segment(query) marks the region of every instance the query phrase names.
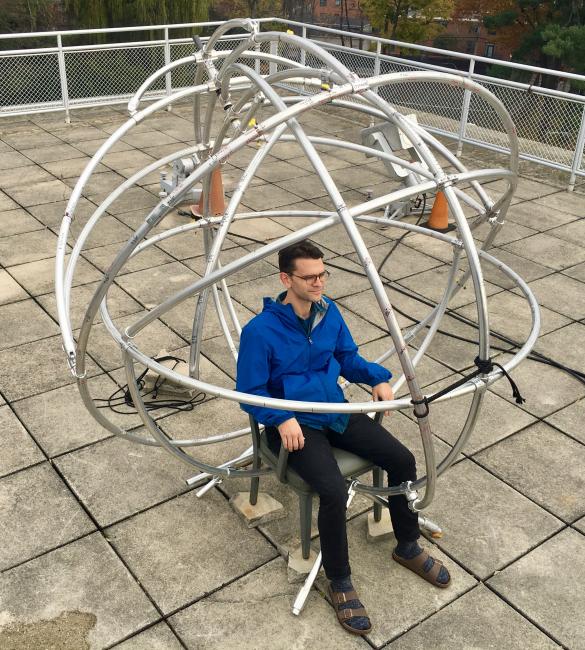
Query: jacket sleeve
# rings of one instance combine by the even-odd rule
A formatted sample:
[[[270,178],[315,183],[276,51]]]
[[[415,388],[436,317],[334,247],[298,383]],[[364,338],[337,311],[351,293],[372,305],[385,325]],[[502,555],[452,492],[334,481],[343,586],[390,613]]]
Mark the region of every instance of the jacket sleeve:
[[[270,376],[270,361],[271,351],[263,336],[254,334],[253,328],[247,326],[242,329],[237,365],[236,391],[242,392],[260,396],[271,397],[267,387]],[[286,420],[295,417],[294,412],[257,406],[240,403],[241,409],[253,416],[255,420],[265,425],[275,427]]]
[[[338,311],[338,316],[341,324],[335,348],[334,355],[340,366],[340,373],[344,378],[353,383],[363,383],[373,387],[378,384],[387,381],[392,377],[392,373],[381,365],[373,362],[369,362],[358,354],[358,349],[347,326],[340,313]]]

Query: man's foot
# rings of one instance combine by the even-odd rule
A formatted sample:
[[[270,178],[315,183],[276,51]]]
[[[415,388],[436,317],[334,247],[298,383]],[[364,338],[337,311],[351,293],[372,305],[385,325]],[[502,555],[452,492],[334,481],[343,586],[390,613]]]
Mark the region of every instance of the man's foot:
[[[339,580],[332,580],[329,585],[329,594],[336,612],[339,622],[345,629],[354,634],[361,635],[367,634],[371,629],[371,623],[366,611],[353,587],[350,577]]]
[[[393,553],[393,559],[422,577],[424,579],[440,588],[444,588],[448,586],[451,580],[449,572],[442,562],[434,558],[415,541],[413,542],[399,542]]]

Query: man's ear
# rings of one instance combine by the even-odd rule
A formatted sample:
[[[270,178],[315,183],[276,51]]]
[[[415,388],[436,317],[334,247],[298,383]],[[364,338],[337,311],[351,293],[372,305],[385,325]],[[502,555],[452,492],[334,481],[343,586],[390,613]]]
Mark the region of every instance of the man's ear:
[[[287,289],[292,285],[290,276],[286,273],[284,272],[280,272],[279,276],[282,283]]]

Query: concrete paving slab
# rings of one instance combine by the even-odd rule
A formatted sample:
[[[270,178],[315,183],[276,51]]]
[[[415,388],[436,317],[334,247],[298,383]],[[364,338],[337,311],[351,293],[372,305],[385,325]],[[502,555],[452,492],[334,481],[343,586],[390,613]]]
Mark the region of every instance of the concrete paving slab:
[[[545,421],[585,444],[585,431],[583,427],[583,423],[585,419],[585,400],[582,399],[571,404],[565,408],[549,416]]]
[[[44,338],[58,333],[59,329],[55,322],[31,299],[0,306],[0,330],[4,333],[0,342],[0,349],[10,348],[20,344]],[[22,323],[27,323],[27,327],[22,327]]]
[[[573,530],[567,528],[489,580],[490,587],[500,594],[526,617],[533,621],[565,647],[577,648],[582,645],[583,635],[583,619],[581,614],[585,605],[585,592],[578,587],[584,580],[584,565],[576,560],[585,553],[585,537]]]
[[[521,429],[535,422],[535,418],[496,395],[488,391],[485,395],[480,411],[476,425],[463,451],[466,454],[472,454],[483,448],[503,439]],[[430,418],[432,429],[435,434],[448,443],[453,445],[458,437],[466,420],[473,396],[468,395],[463,397],[442,402],[432,404]],[[452,377],[424,390],[427,395],[433,394],[458,378]],[[409,417],[414,417],[411,412],[407,412]]]
[[[245,282],[254,282],[258,279],[267,276],[273,276],[278,272],[278,268],[272,264],[273,258],[272,257],[267,260],[261,260],[236,273],[229,276],[226,280],[229,286]],[[248,252],[239,247],[235,247],[222,252],[219,259],[223,267],[224,266],[239,259]],[[185,261],[185,265],[195,271],[201,278],[205,272],[207,264],[206,256],[199,256]]]
[[[430,646],[438,648],[454,647],[459,648],[494,648],[530,648],[536,650],[550,650],[561,647],[539,630],[516,611],[482,585],[479,585],[391,643],[392,650],[424,650]]]
[[[96,290],[99,284],[98,282],[92,282],[72,288],[71,298],[69,315],[73,329],[80,327],[90,301]],[[142,310],[141,305],[125,291],[115,284],[108,290],[108,308],[110,315],[114,319],[128,314],[132,314]],[[38,301],[43,307],[53,318],[58,319],[57,311],[56,298],[54,292],[36,297]],[[98,312],[96,316],[96,322],[102,322]]]
[[[563,270],[563,274],[581,281],[581,282],[585,282],[585,263],[581,263],[570,268]]]
[[[29,186],[21,188],[8,188],[6,191],[14,200],[24,207],[26,207],[65,200],[70,196],[71,192],[69,187],[59,180],[48,180],[40,182],[34,184],[34,188]]]
[[[570,242],[565,241],[546,233],[541,233],[519,241],[504,245],[504,249],[530,260],[536,261],[549,267],[557,270],[561,270],[581,262],[585,261],[585,248]]]
[[[88,412],[82,401],[76,384],[70,384],[14,403],[13,407],[18,416],[47,455],[51,457],[110,436],[110,432],[100,426]],[[116,385],[107,375],[103,374],[88,380],[90,394],[95,397],[105,399],[116,390]],[[129,420],[106,411],[103,415],[126,427]]]
[[[106,168],[106,171],[92,175],[83,186],[83,195],[97,204],[101,203],[111,192],[125,180],[121,175]],[[77,184],[78,178],[66,178],[64,182],[72,188]]]
[[[49,464],[43,463],[0,479],[0,525],[3,531],[2,537],[5,543],[0,551],[0,569],[5,570],[90,532],[95,528],[91,521]]]
[[[127,143],[138,149],[144,149],[145,147],[149,147],[173,144],[178,142],[176,139],[164,133],[154,130],[136,133],[131,132],[122,137],[122,141]],[[176,150],[181,147],[176,147],[175,150]]]
[[[452,575],[452,585],[446,589],[438,589],[392,560],[391,554],[395,544],[395,539],[372,543],[365,542],[366,516],[363,515],[351,521],[348,527],[348,536],[352,574],[352,581],[372,620],[373,630],[368,636],[368,640],[377,646],[384,644],[405,630],[427,617],[459,596],[475,584],[475,579],[450,560],[436,547],[428,548],[432,555],[445,563]],[[321,578],[319,582],[320,589],[324,589],[325,579]],[[426,548],[431,546],[427,543],[422,543]],[[403,606],[408,601],[408,607]]]
[[[22,286],[11,277],[8,272],[4,270],[0,270],[0,305],[6,304],[26,299],[29,296]]]
[[[518,223],[513,221],[509,221],[504,226],[497,234],[494,240],[494,245],[498,246],[520,240],[537,233],[537,230]],[[483,243],[492,229],[491,224],[485,222],[473,230],[473,235],[476,240]]]
[[[574,523],[573,525],[575,528],[583,533],[585,533],[585,517]]]
[[[110,438],[85,448],[59,457],[55,464],[77,497],[91,513],[100,526],[104,527],[183,492],[187,489],[185,481],[193,473],[186,465],[178,463],[167,451],[155,447],[137,444],[118,438]]]
[[[534,293],[539,304],[575,320],[577,320],[585,317],[585,287],[582,282],[576,280],[561,273],[554,274],[531,282],[530,287]],[[545,329],[542,333],[546,333]]]
[[[435,499],[426,513],[443,528],[444,537],[436,541],[438,545],[467,569],[483,580],[539,544],[562,526],[559,520],[471,461],[467,460],[456,464],[438,480]]]
[[[327,191],[324,186],[322,181],[317,177],[313,175],[307,176],[300,180],[293,175],[288,175],[283,179],[279,179],[278,186],[294,194],[303,199],[307,200],[325,196],[327,195]],[[339,183],[338,188],[342,193],[349,188]],[[300,173],[309,173],[309,169],[303,170],[297,167]]]
[[[510,373],[526,400],[521,408],[538,417],[544,417],[565,406],[585,394],[585,387],[565,372],[545,364],[530,360],[525,360]],[[511,403],[515,404],[508,381],[502,380],[490,385],[490,390],[496,393]],[[504,355],[504,361],[509,357]]]
[[[18,419],[8,405],[2,405],[0,409],[0,428],[2,432],[0,439],[0,477],[45,460],[44,455]]]
[[[565,241],[577,243],[582,242],[585,236],[585,222],[582,218],[547,231],[548,236],[549,235],[555,236]],[[585,214],[585,198],[583,201],[583,214]]]
[[[227,650],[239,650],[243,645],[249,647],[269,647],[275,650],[286,650],[303,647],[308,644],[316,648],[335,647],[350,650],[365,650],[369,647],[366,641],[348,634],[339,625],[325,600],[314,589],[310,594],[305,608],[299,617],[294,617],[291,612],[299,584],[288,584],[284,560],[276,559],[223,589],[208,596],[172,617],[169,622],[190,650],[208,650],[220,648]]]
[[[30,189],[33,184],[55,180],[53,176],[48,171],[37,165],[31,164],[27,167],[19,167],[9,170],[3,171],[0,181],[0,187],[10,195],[13,190],[20,191]]]
[[[581,371],[585,371],[585,357],[580,353],[585,344],[585,325],[578,323],[573,323],[553,332],[543,336],[539,339],[536,345],[536,350],[571,368],[574,368]]]
[[[193,299],[189,301],[185,301],[178,306],[174,308],[161,317],[162,321],[187,341],[191,339],[195,308],[195,303]],[[202,336],[203,340],[220,335],[222,332],[214,305],[210,303],[209,307],[206,313]],[[236,299],[234,302],[234,307],[241,326],[243,327],[253,316],[253,312],[240,304]],[[234,331],[229,318],[228,319],[228,326],[230,331]],[[236,285],[238,287],[245,285]],[[261,301],[258,307],[260,309]]]
[[[518,183],[515,192],[515,197],[526,199],[532,199],[550,194],[557,193],[560,188],[552,184],[548,184],[541,181],[532,180],[522,176],[518,178]],[[489,188],[497,189],[500,191],[507,189],[508,185],[503,179],[489,184]]]
[[[277,186],[270,184],[265,184],[249,187],[246,191],[242,199],[242,206],[241,210],[258,211],[276,209],[296,202],[302,198]]]
[[[0,351],[0,388],[9,402],[47,391],[57,387],[73,383],[75,379],[66,364],[66,359],[62,347],[62,341],[59,335]],[[91,360],[87,366],[87,376],[91,377],[101,372]]]
[[[107,529],[107,535],[143,586],[166,614],[188,604],[234,579],[262,565],[275,556],[276,552],[256,530],[248,530],[221,495],[212,490],[203,499],[197,499],[194,493],[188,493]],[[237,544],[225,544],[226,539],[237,540]]]
[[[149,309],[160,303],[175,293],[196,281],[200,276],[180,262],[174,262],[158,266],[154,268],[126,274],[118,279],[117,283],[128,293],[132,295]]]
[[[11,170],[11,169],[30,165],[30,158],[14,150],[8,150],[0,152],[0,170]]]
[[[503,249],[499,248],[494,250],[490,249],[488,253],[496,257],[496,259],[507,265],[510,269],[518,274],[527,282],[549,275],[554,272],[550,268],[521,257]],[[506,289],[516,288],[516,284],[506,275],[491,264],[483,260],[481,264],[484,277],[491,283]],[[461,266],[462,270],[467,270],[467,265],[464,259]]]
[[[578,194],[566,191],[562,191],[557,193],[544,196],[535,199],[535,202],[546,207],[555,212],[566,212],[580,217],[584,217],[585,205],[585,200]]]
[[[66,160],[84,157],[84,154],[74,147],[61,143],[43,147],[37,147],[27,150],[26,154],[29,159],[38,164],[62,160]]]
[[[339,224],[330,228],[311,237],[311,240],[318,246],[323,246],[339,255],[345,255],[355,252],[355,248],[351,242],[347,233],[343,225]],[[366,246],[371,247],[387,242],[388,238],[379,232],[374,232],[361,226],[358,226],[360,234],[363,239]],[[334,206],[330,205],[324,209],[332,210]]]
[[[184,647],[169,627],[165,622],[162,622],[134,636],[118,645],[114,646],[117,650],[182,650]]]
[[[26,263],[10,267],[10,274],[31,296],[38,296],[54,291],[54,280],[55,258],[53,257]],[[101,274],[90,264],[82,258],[79,258],[77,264],[72,286],[94,282],[101,278]],[[69,264],[70,254],[65,257],[65,265]]]
[[[400,280],[400,284],[428,299],[436,303],[440,301],[446,289],[450,270],[446,265],[441,267],[434,268]],[[459,292],[450,299],[449,308],[455,309],[471,303],[475,304],[476,300],[472,281],[469,279]],[[489,296],[500,292],[502,289],[484,280],[485,293]],[[457,277],[461,277],[460,273]]]
[[[42,167],[51,173],[52,175],[61,180],[75,178],[76,182],[89,163],[91,159],[80,152],[78,152],[82,157],[75,158],[42,163]],[[95,169],[95,173],[99,174],[107,171],[109,169],[99,163]],[[69,186],[69,182],[65,183]]]
[[[52,229],[56,232],[59,230],[67,205],[68,201],[62,201],[60,202],[49,203],[37,206],[31,206],[27,209],[38,221]],[[85,198],[81,197],[74,212],[75,220],[79,220],[85,223],[93,213],[97,207],[97,205]]]
[[[37,130],[30,132],[21,132],[3,135],[2,139],[7,143],[21,151],[25,151],[29,149],[36,149],[41,147],[59,145],[63,142],[58,138],[44,130],[37,129]]]
[[[490,329],[515,341],[524,342],[529,336],[532,325],[532,317],[530,306],[525,297],[509,291],[505,291],[489,296],[487,301]],[[541,325],[540,333],[545,334],[565,326],[570,322],[569,318],[560,314],[556,310],[548,309],[536,295],[540,305]],[[457,312],[476,323],[478,319],[476,303],[457,308]],[[537,293],[539,280],[530,283],[531,288]],[[563,308],[562,312],[566,314],[569,309]],[[546,290],[541,287],[541,293]],[[552,283],[557,282],[553,277]],[[541,280],[547,282],[548,278]]]
[[[585,463],[585,446],[543,423],[539,423],[477,454],[473,457],[483,466],[516,489],[566,522],[572,522],[585,514],[585,479],[582,474]]]
[[[131,149],[131,150],[114,153],[107,153],[102,160],[103,165],[117,172],[123,169],[133,168],[136,171],[145,167],[156,161],[155,158],[135,149]]]
[[[103,144],[108,135],[109,134],[105,134],[105,137],[99,137],[89,140],[75,142],[74,146],[82,152],[92,157]],[[122,141],[118,141],[108,150],[112,153],[131,150],[132,146]]]
[[[54,132],[61,140],[78,145],[76,144],[97,138],[102,138],[102,142],[109,137],[107,133],[101,129],[87,124],[81,124],[77,125],[72,123],[56,130]]]
[[[169,255],[155,246],[151,246],[129,260],[121,270],[119,274],[120,275],[163,265],[173,261]],[[109,244],[111,245],[101,246],[83,252],[83,256],[101,271],[104,272],[108,269],[120,249],[120,244]]]
[[[551,210],[543,209],[543,206],[531,200],[515,204],[510,207],[506,215],[506,219],[515,222],[542,232],[569,222],[575,220],[576,215],[556,210]]]
[[[3,211],[12,210],[20,207],[19,205],[3,192],[0,192],[0,210]]]
[[[272,219],[259,218],[257,219],[249,219],[236,222],[230,229],[231,235],[241,235],[243,239],[250,238],[260,241],[267,241],[288,235],[290,230]],[[261,189],[266,186],[259,186],[251,190]],[[242,211],[246,211],[247,207],[242,204]]]
[[[108,646],[151,623],[158,618],[157,612],[123,565],[100,535],[94,534],[72,543],[2,574],[0,578],[0,598],[4,609],[3,625],[0,629],[0,645],[7,647],[15,638],[26,647],[48,647],[49,642],[54,648],[71,641],[68,647],[97,649]]]
[[[134,338],[134,342],[141,351],[149,355],[157,356],[163,348],[170,354],[184,346],[185,342],[160,321],[155,321]],[[124,362],[119,346],[108,333],[104,325],[100,323],[94,326],[90,338],[88,350],[91,356],[100,366],[109,371],[122,367]],[[128,326],[135,322],[147,312],[139,311],[115,319],[115,324],[122,333]]]
[[[6,267],[52,257],[54,257],[58,239],[53,233],[44,229],[37,231],[13,235],[12,236],[0,238],[0,262]]]
[[[298,179],[306,176],[310,174],[310,170],[304,169],[300,167],[293,165],[286,161],[282,160],[270,160],[261,164],[254,176],[270,183],[279,183],[279,181],[291,181],[288,179]],[[284,188],[295,193],[293,188]],[[304,184],[305,181],[300,181],[296,184]],[[302,197],[306,199],[311,197]],[[315,177],[311,174],[311,178]]]
[[[382,276],[391,280],[397,280],[439,267],[443,264],[440,261],[406,246],[401,243],[394,248],[395,244],[395,240],[390,240],[373,247],[369,248],[370,255],[376,267]],[[352,253],[348,257],[358,263],[358,258],[356,253]],[[389,236],[391,231],[385,230],[382,234]]]
[[[0,212],[0,237],[8,236],[32,231],[42,229],[43,225],[23,209],[18,209]]]

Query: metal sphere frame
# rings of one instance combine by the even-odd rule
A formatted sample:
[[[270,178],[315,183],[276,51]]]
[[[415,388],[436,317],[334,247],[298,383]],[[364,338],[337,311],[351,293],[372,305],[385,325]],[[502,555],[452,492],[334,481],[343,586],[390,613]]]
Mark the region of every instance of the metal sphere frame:
[[[374,488],[357,482],[354,488],[375,498],[395,494],[406,494],[415,510],[425,509],[433,499],[437,477],[452,464],[474,429],[486,388],[504,375],[498,368],[474,378],[438,399],[442,401],[474,393],[468,414],[454,447],[436,464],[429,413],[420,402],[424,396],[416,376],[416,366],[425,355],[449,303],[470,277],[473,285],[478,317],[478,358],[490,360],[489,319],[481,262],[491,264],[505,274],[520,290],[531,308],[532,328],[521,348],[503,366],[508,372],[521,362],[534,346],[541,325],[538,304],[526,283],[511,269],[486,252],[501,228],[517,183],[518,147],[515,127],[503,104],[489,91],[466,77],[434,72],[400,72],[360,78],[315,43],[290,33],[262,32],[253,20],[232,20],[220,27],[194,54],[163,67],[146,80],[128,104],[129,118],[100,146],[74,187],[60,228],[55,271],[56,296],[63,346],[86,408],[99,423],[114,434],[137,443],[160,446],[184,462],[204,472],[198,477],[259,476],[272,470],[242,468],[250,459],[249,451],[217,467],[203,463],[185,450],[191,447],[220,443],[250,434],[250,428],[199,439],[170,440],[148,413],[136,383],[136,363],[179,385],[235,402],[302,412],[366,413],[413,408],[421,435],[425,457],[426,475],[413,483],[387,488]],[[380,362],[396,354],[403,373],[393,384],[395,391],[406,383],[410,396],[388,402],[318,403],[260,397],[209,384],[198,377],[202,330],[210,296],[213,301],[225,341],[235,359],[238,351],[227,320],[239,336],[241,327],[225,280],[232,274],[296,242],[321,232],[342,223],[374,292],[392,342]],[[412,83],[445,84],[475,95],[496,113],[508,138],[509,167],[469,171],[449,149],[420,125],[401,114],[378,94],[380,88]],[[442,298],[419,323],[402,333],[383,284],[358,229],[358,223],[383,225],[433,238],[452,248],[452,263]],[[89,302],[76,340],[71,322],[70,299],[77,263],[87,239],[114,201],[148,174],[186,156],[194,156],[200,164],[147,214],[144,220],[114,258]],[[186,98],[193,98],[195,145],[155,161],[124,181],[102,201],[81,231],[65,264],[71,225],[81,194],[100,161],[124,135],[156,113]],[[166,299],[120,332],[108,311],[108,292],[126,262],[160,241],[176,236],[193,236],[202,231],[207,263],[204,276]],[[262,161],[278,142],[295,142],[301,147],[332,202],[333,210],[236,212]],[[114,424],[95,404],[86,378],[86,359],[89,337],[98,312],[110,336],[119,345],[132,398],[149,436],[136,435]],[[349,208],[316,149],[318,145],[340,147],[390,162],[411,173],[417,182]],[[314,108],[326,105],[341,107],[394,125],[406,136],[416,151],[418,162],[338,138],[308,136],[297,118]],[[141,351],[133,341],[137,334],[175,306],[194,296],[198,297],[193,320],[188,377],[169,369]],[[311,218],[315,221],[223,266],[220,262],[222,247],[234,221],[282,216]],[[400,201],[441,190],[457,227],[454,237],[403,221],[370,214]],[[257,142],[257,151],[245,169],[223,215],[210,217],[209,194],[212,172],[244,146]],[[204,199],[204,218],[154,235],[150,232],[180,203],[195,186],[200,184]],[[154,82],[176,68],[196,65],[194,84],[140,109],[141,99]],[[279,47],[296,48],[320,62],[321,68],[307,67],[277,54]],[[220,38],[234,27],[247,32],[241,43],[230,51],[214,49]],[[500,178],[508,183],[504,194],[493,202],[482,184]],[[471,230],[487,222],[491,229],[481,248],[477,248]],[[406,345],[425,328],[429,329],[412,359]],[[216,137],[211,139],[212,119],[220,108],[224,117]],[[272,70],[265,76],[249,65],[250,60],[269,64]],[[470,227],[461,204],[469,205],[479,216]],[[435,154],[447,160],[456,172],[446,174]],[[463,254],[469,267],[457,282],[456,277]],[[257,120],[264,109],[271,114]],[[291,93],[300,85],[304,92]]]

